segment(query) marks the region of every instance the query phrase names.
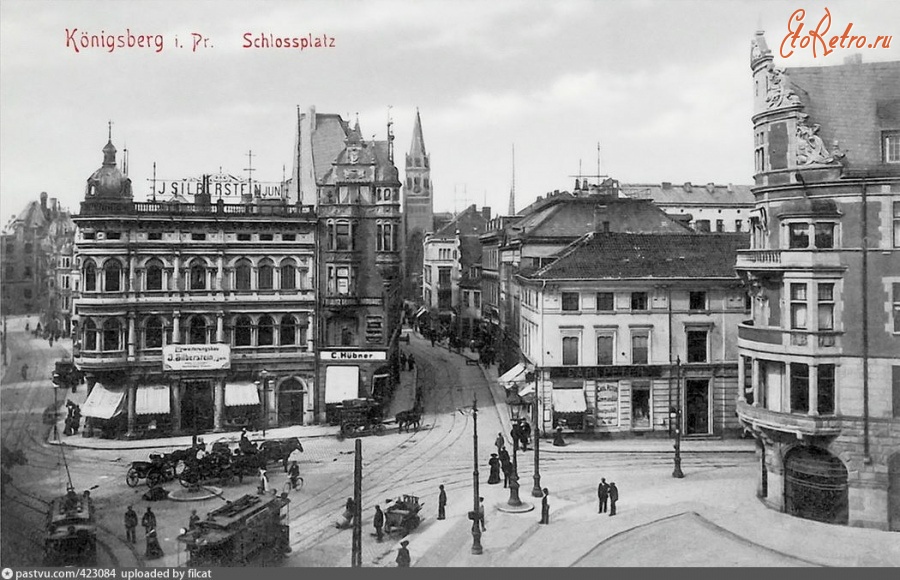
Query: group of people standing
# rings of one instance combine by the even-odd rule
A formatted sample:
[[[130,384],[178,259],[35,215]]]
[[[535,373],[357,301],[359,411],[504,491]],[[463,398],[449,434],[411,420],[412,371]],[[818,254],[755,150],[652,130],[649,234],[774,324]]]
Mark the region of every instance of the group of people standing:
[[[156,516],[148,505],[146,513],[142,516],[140,523],[145,528],[145,539],[146,543],[145,558],[150,559],[160,558],[164,555],[158,540],[157,533],[157,523]],[[126,540],[132,544],[136,543],[136,528],[138,524],[138,518],[137,513],[133,510],[133,506],[129,505],[124,515],[124,523],[126,530]]]
[[[64,434],[68,436],[77,434],[80,425],[81,413],[80,406],[68,400],[66,402],[67,412],[67,416],[65,420],[65,425]]]
[[[601,478],[601,481],[598,486],[598,494],[599,504],[598,513],[607,513],[607,505],[609,508],[609,516],[613,516],[616,515],[616,503],[619,498],[618,489],[614,481],[607,484],[607,483],[605,478]]]
[[[407,353],[401,351],[400,356],[400,370],[402,371],[406,370],[411,371],[415,368],[415,361],[414,357],[412,353],[407,354]]]

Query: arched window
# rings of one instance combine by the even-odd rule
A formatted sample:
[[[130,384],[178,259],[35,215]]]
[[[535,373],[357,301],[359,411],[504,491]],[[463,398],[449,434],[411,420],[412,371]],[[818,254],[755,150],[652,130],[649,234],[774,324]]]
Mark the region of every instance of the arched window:
[[[205,262],[199,259],[195,259],[191,264],[189,274],[189,288],[192,290],[206,290],[206,266]]]
[[[284,346],[287,345],[292,345],[296,344],[296,335],[297,325],[293,316],[289,315],[286,315],[281,318],[280,329],[280,344]]]
[[[249,260],[245,259],[240,259],[235,266],[235,282],[234,286],[236,290],[246,291],[251,289],[251,265]]]
[[[145,289],[149,291],[154,290],[163,290],[163,266],[158,260],[154,260],[147,263],[145,271]]]
[[[252,324],[250,318],[244,315],[237,318],[235,322],[234,333],[234,342],[235,346],[251,346],[251,335],[252,337],[251,328]]]
[[[274,344],[274,321],[271,316],[266,315],[260,318],[258,324],[258,346],[270,346]]]
[[[83,291],[90,292],[96,291],[97,271],[96,264],[91,260],[87,260],[84,265],[83,270]]]
[[[104,266],[104,273],[105,283],[104,290],[107,292],[117,292],[122,291],[122,276],[123,272],[121,263],[116,260],[108,260]]]
[[[281,290],[292,290],[297,287],[296,278],[296,267],[293,260],[286,259],[282,261],[280,268],[281,268]]]
[[[263,260],[258,267],[258,290],[272,290],[274,287],[274,264],[269,260]]]
[[[144,348],[150,349],[153,348],[161,348],[163,341],[163,321],[158,317],[152,317],[146,320],[144,339]]]
[[[206,320],[201,316],[194,316],[190,321],[188,329],[187,344],[208,344],[208,326]]]
[[[102,351],[116,351],[121,350],[121,325],[117,319],[108,319],[103,323],[102,342]]]
[[[83,340],[82,349],[86,351],[94,351],[98,350],[98,330],[93,320],[89,319],[83,324]]]

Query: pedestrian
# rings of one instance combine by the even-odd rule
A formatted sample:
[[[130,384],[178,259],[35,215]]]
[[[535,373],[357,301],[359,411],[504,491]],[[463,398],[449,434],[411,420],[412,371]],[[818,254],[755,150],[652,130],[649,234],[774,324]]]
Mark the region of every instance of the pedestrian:
[[[411,561],[410,553],[407,547],[409,543],[407,540],[403,540],[397,554],[396,561],[398,567],[410,567]]]
[[[375,505],[375,513],[373,522],[376,532],[377,541],[382,543],[383,537],[384,515],[379,505]]]
[[[438,513],[437,520],[444,520],[446,516],[445,512],[447,501],[447,496],[443,484],[440,484],[439,488],[438,509]]]
[[[289,469],[289,476],[291,484],[291,489],[297,489],[297,486],[299,478],[299,467],[296,461],[293,461]]]
[[[613,516],[616,515],[616,504],[619,497],[618,490],[615,483],[611,481],[609,488],[609,493],[610,507],[609,516]]]
[[[432,347],[435,347],[435,334],[433,331],[429,333],[431,344]]]
[[[27,380],[28,366],[27,364],[23,364],[21,368],[21,376],[23,380]]]
[[[163,557],[164,555],[158,540],[155,526],[149,529],[146,536],[146,542],[145,559],[154,559]]]
[[[72,412],[72,428],[73,434],[77,434],[79,430],[81,414],[80,405],[74,404]]]
[[[505,447],[500,450],[500,454],[501,470],[503,474],[504,480],[504,488],[508,487],[510,478],[513,468],[512,462],[510,460],[509,454]]]
[[[200,521],[201,518],[198,515],[196,509],[193,509],[189,518],[189,522],[188,529],[194,529]]]
[[[148,505],[146,513],[142,517],[141,524],[145,529],[145,534],[149,534],[151,529],[155,529],[157,524],[155,515],[152,511]]]
[[[350,528],[355,515],[355,503],[353,498],[348,498],[346,502],[344,511],[342,515],[343,521],[338,523],[338,527],[342,529]]]
[[[520,439],[520,434],[521,426],[519,422],[517,422],[512,425],[510,433],[511,437],[514,447],[514,451],[518,451]]]
[[[269,489],[269,483],[266,470],[264,468],[260,468],[258,474],[259,479],[258,490],[258,494],[261,495],[268,493]]]
[[[488,463],[489,463],[489,477],[487,483],[490,484],[495,484],[500,483],[500,461],[496,453],[492,453]]]
[[[410,353],[407,358],[408,366],[409,371],[413,371],[415,366],[415,361],[414,357],[412,353]]]
[[[558,426],[555,432],[553,442],[553,446],[561,447],[566,445],[566,444],[563,438],[562,427]]]
[[[124,523],[126,531],[126,540],[132,544],[136,544],[136,528],[138,524],[138,518],[136,513],[133,509],[133,505],[129,505],[124,516]]]
[[[407,356],[405,353],[401,352],[400,357],[400,367],[401,371],[405,370],[407,366]]]
[[[530,440],[531,430],[529,423],[525,420],[521,418],[522,424],[520,431],[520,435],[522,444],[523,451],[528,451],[527,446]]]
[[[501,454],[501,450],[505,448],[505,440],[502,433],[498,432],[497,438],[495,440],[495,445],[497,449],[498,455]]]
[[[548,488],[543,488],[542,492],[543,494],[541,508],[541,518],[539,522],[541,524],[549,524],[549,502],[548,498],[549,494]]]
[[[605,478],[601,478],[601,481],[598,486],[598,494],[599,504],[598,513],[603,513],[607,512],[607,506],[609,495],[610,486],[606,482]]]
[[[479,505],[476,516],[477,518],[477,523],[480,523],[482,531],[486,531],[485,516],[485,510],[483,502],[484,498],[479,496]]]

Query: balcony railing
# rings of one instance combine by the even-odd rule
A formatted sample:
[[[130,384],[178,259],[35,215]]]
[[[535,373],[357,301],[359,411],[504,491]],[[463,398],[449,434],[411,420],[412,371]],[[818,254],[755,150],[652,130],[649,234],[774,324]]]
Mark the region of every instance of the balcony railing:
[[[781,250],[738,250],[738,263],[745,262],[753,264],[781,264]]]
[[[758,249],[754,250],[739,250],[737,254],[736,269],[759,270],[805,269],[818,268],[843,269],[840,252],[829,250],[790,249],[786,250],[778,249]]]
[[[839,435],[841,431],[841,419],[835,415],[819,416],[791,413],[786,413],[774,411],[739,401],[737,405],[737,412],[740,419],[755,429],[766,429],[794,434],[800,437],[814,436],[831,437]]]
[[[832,330],[822,331],[796,330],[798,329],[787,330],[775,327],[758,327],[746,322],[738,325],[738,336],[739,340],[785,347],[787,353],[791,352],[805,354],[810,354],[821,349],[839,349],[841,345],[841,338],[842,332]]]

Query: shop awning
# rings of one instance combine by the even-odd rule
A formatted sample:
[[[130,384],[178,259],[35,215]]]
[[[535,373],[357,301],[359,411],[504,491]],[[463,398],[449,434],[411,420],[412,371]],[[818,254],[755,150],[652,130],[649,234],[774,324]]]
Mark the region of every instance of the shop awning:
[[[95,418],[104,420],[108,420],[122,411],[125,392],[124,388],[120,390],[113,391],[108,389],[99,383],[96,383],[81,409],[82,416]]]
[[[554,389],[552,392],[552,402],[554,411],[562,413],[573,413],[584,412],[587,410],[584,391],[580,389]]]
[[[326,381],[325,404],[340,403],[345,400],[350,399],[355,399],[359,397],[359,366],[341,366],[333,365],[326,367]]]
[[[416,318],[427,312],[427,309],[423,306],[421,306],[412,317]]]
[[[522,363],[518,363],[498,378],[498,383],[499,383],[506,388],[510,388],[512,383],[524,380],[524,376],[526,369]]]
[[[259,394],[255,383],[227,383],[225,386],[225,406],[229,407],[240,406],[256,406],[260,404]]]
[[[141,415],[166,414],[170,414],[170,394],[169,387],[164,385],[146,385],[139,386],[136,392],[135,409],[136,414]]]

